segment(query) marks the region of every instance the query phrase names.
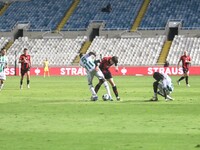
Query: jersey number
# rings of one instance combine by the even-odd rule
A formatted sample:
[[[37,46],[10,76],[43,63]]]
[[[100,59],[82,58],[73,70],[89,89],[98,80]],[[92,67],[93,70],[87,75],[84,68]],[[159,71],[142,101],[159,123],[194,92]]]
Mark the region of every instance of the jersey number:
[[[83,57],[82,60],[83,64],[84,64],[86,69],[88,70],[93,69],[91,68],[95,65],[90,61],[87,61],[85,57]]]

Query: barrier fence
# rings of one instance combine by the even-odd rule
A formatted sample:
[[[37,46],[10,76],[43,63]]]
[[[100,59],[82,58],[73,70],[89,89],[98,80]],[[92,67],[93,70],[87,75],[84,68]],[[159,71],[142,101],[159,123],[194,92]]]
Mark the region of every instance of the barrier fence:
[[[172,67],[165,67],[167,68],[161,67],[152,67],[142,66],[138,67],[134,66],[130,67],[132,66],[120,66],[118,72],[116,72],[114,67],[111,67],[110,70],[114,76],[136,76],[151,75],[155,72],[162,72],[166,73],[170,75],[182,75],[183,73],[182,68]],[[50,74],[52,76],[82,76],[86,75],[86,72],[84,68],[78,66],[74,67],[75,66],[72,66],[68,67],[55,67],[49,68]],[[34,67],[36,68],[31,68],[31,75],[34,76],[39,76],[44,74],[43,68],[41,67]],[[190,67],[189,72],[190,75],[200,75],[200,66],[192,66],[194,67]],[[14,67],[10,67],[5,70],[6,75],[10,76],[14,76],[15,74],[15,69]],[[16,70],[16,75],[20,75],[20,72],[18,67]]]

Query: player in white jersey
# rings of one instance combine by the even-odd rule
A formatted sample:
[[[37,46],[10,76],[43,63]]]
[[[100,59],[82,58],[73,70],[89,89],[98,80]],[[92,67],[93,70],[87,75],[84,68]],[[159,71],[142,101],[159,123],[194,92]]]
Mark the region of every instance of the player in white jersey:
[[[8,67],[8,61],[6,55],[6,49],[2,49],[1,51],[0,58],[0,92],[2,90],[4,85],[4,81],[6,80],[6,75],[4,69]]]
[[[163,73],[155,72],[153,75],[154,79],[156,80],[153,84],[154,93],[154,97],[150,100],[152,101],[156,101],[158,100],[157,95],[158,94],[164,97],[166,101],[171,100],[172,100],[174,99],[169,96],[173,91],[173,85],[171,79],[168,75]]]
[[[91,99],[95,101],[98,100],[98,97],[93,86],[93,83],[92,82],[95,75],[99,80],[102,80],[105,87],[108,95],[109,95],[109,100],[112,100],[112,97],[110,91],[109,86],[103,74],[95,62],[95,60],[96,54],[92,52],[88,52],[90,53],[84,55],[82,54],[78,55],[80,56],[80,65],[86,69],[87,76],[88,82],[89,87],[92,94],[92,98]]]

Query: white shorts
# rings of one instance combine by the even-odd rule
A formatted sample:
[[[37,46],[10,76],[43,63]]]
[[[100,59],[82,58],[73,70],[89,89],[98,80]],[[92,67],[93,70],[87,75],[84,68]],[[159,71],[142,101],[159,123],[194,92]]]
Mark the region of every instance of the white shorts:
[[[99,71],[94,70],[91,72],[87,72],[87,77],[89,86],[91,83],[92,85],[92,81],[95,75],[98,79],[105,79],[105,78],[101,70],[99,68]]]
[[[0,80],[6,80],[6,75],[4,71],[2,72],[0,72]]]

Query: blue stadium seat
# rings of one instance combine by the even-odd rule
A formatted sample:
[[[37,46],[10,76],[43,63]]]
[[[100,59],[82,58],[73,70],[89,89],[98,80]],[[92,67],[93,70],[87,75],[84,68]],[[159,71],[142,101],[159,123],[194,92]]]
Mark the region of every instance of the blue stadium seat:
[[[183,20],[183,27],[191,28],[192,29],[194,27],[200,27],[200,20],[197,19],[200,18],[200,12],[199,14],[200,9],[199,0],[192,0],[184,1],[184,2],[181,0],[169,0],[165,1],[155,0],[151,0],[150,4],[146,13],[140,25],[140,29],[148,28],[151,29],[153,28],[154,29],[161,27],[165,27],[168,20],[170,19],[174,19]]]
[[[78,6],[73,14],[65,25],[63,30],[67,30],[71,28],[87,28],[91,20],[92,21],[103,21],[107,22],[105,28],[108,29],[112,28],[116,29],[121,28],[126,29],[130,29],[132,25],[143,2],[142,0],[123,0],[125,1],[119,0],[100,0],[96,1],[92,0],[81,0]],[[101,11],[102,8],[107,6],[108,2],[109,3],[111,4],[112,10],[110,13]]]
[[[13,2],[7,10],[1,17],[0,15],[0,22],[6,23],[6,29],[12,29],[15,24],[19,21],[29,21],[31,24],[30,29],[43,29],[48,30],[52,29],[52,30],[56,29],[56,27],[61,20],[63,16],[70,6],[72,4],[73,0],[30,0],[32,1],[22,2]],[[5,29],[5,25],[1,23],[0,25],[0,29]]]

